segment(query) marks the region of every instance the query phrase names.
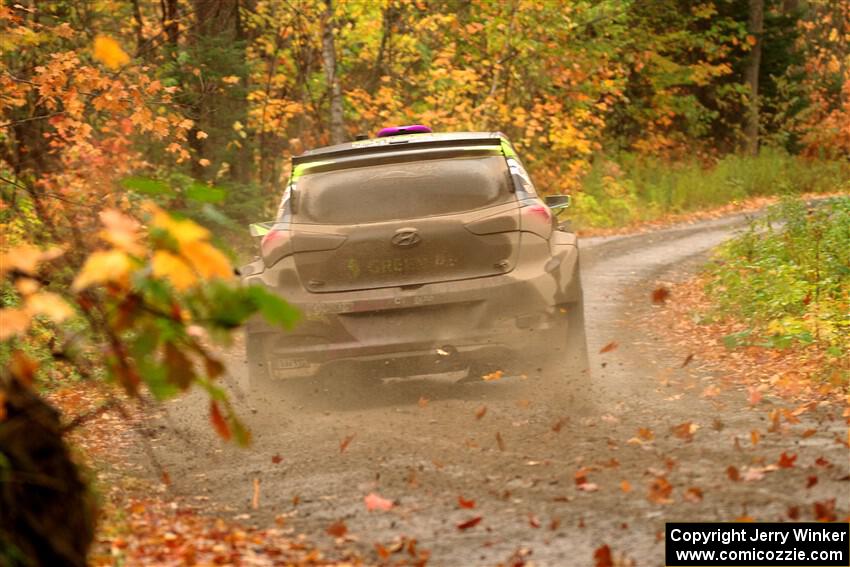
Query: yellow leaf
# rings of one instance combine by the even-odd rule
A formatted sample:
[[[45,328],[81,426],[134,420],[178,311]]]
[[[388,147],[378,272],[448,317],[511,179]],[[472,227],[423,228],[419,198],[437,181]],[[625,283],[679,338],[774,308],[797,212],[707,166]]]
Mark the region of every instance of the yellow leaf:
[[[15,281],[15,286],[20,294],[26,296],[35,293],[40,288],[40,284],[36,280],[29,278],[20,278]]]
[[[54,259],[62,254],[63,250],[57,247],[51,248],[43,251],[35,246],[28,244],[22,244],[0,253],[0,278],[7,272],[15,270],[28,274],[33,274],[37,271],[38,263]]]
[[[207,242],[199,241],[193,241],[182,245],[180,249],[181,254],[189,261],[196,271],[205,278],[211,278],[215,277],[226,278],[230,278],[233,274],[232,267],[228,259],[223,253]]]
[[[208,134],[205,132],[200,130],[196,132],[196,137],[198,140],[202,140],[208,138]]]
[[[19,308],[7,308],[5,309],[0,309],[0,341],[4,341],[15,335],[25,332],[29,327],[31,320],[31,315],[27,309]]]
[[[117,41],[107,36],[100,35],[95,38],[93,55],[96,60],[102,63],[111,69],[115,70],[130,61],[130,57],[123,50]]]
[[[209,232],[204,228],[192,221],[187,219],[175,219],[170,215],[157,207],[153,206],[153,215],[152,226],[165,230],[182,246],[187,243],[208,238]]]
[[[137,256],[144,255],[144,248],[138,244],[138,232],[140,225],[136,220],[115,209],[108,209],[100,213],[101,220],[105,227],[98,235],[115,247]]]
[[[113,282],[124,283],[131,269],[131,261],[125,252],[118,250],[93,252],[87,259],[72,285],[72,291],[79,291],[92,285]]]
[[[194,285],[197,281],[197,277],[184,260],[177,256],[169,252],[160,250],[155,253],[152,262],[153,275],[158,278],[163,278],[168,279],[177,290],[183,291]]]
[[[33,315],[42,315],[50,319],[55,322],[61,322],[73,316],[75,312],[68,303],[60,296],[51,292],[41,292],[29,296],[26,301],[26,306]]]

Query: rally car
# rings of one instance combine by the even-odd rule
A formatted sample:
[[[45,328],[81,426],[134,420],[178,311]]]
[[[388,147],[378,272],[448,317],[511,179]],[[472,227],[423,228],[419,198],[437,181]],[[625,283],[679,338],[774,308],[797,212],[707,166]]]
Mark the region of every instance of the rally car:
[[[251,386],[322,376],[336,367],[344,375],[382,377],[468,371],[465,379],[475,379],[494,371],[527,375],[554,356],[556,363],[547,376],[563,384],[586,375],[587,353],[576,235],[558,221],[557,212],[569,205],[568,195],[540,197],[512,143],[500,132],[431,133],[428,128],[418,126],[384,129],[378,137],[315,149],[293,158],[291,177],[274,221],[252,225],[252,234],[260,239],[258,259],[241,269],[245,284],[266,286],[300,309],[301,323],[287,333],[256,318],[245,329]]]

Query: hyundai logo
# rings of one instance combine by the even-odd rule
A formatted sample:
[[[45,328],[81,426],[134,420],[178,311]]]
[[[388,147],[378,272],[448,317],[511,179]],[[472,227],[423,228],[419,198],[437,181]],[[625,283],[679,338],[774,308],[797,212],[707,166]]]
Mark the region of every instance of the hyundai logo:
[[[404,228],[397,230],[391,240],[392,244],[399,247],[409,248],[418,245],[422,239],[417,230],[413,228]]]

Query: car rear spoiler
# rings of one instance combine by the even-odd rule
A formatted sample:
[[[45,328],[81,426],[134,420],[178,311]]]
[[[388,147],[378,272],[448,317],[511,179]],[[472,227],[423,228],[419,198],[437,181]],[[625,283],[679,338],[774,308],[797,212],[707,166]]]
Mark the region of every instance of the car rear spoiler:
[[[387,152],[396,152],[400,150],[412,150],[428,148],[449,148],[467,146],[490,146],[499,147],[508,140],[500,133],[496,132],[475,132],[446,135],[442,134],[415,134],[363,140],[316,149],[292,158],[293,168],[306,163],[369,155],[377,155]]]

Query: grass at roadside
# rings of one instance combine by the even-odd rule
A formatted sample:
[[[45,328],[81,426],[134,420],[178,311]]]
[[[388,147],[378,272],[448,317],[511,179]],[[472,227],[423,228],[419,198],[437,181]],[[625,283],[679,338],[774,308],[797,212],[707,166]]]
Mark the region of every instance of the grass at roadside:
[[[696,159],[674,162],[622,153],[615,160],[597,159],[591,171],[584,179],[572,213],[576,226],[581,229],[596,228],[614,228],[717,207],[758,197],[812,193],[850,192],[850,163],[808,159],[766,148],[758,157],[728,155],[709,167]]]
[[[850,377],[850,196],[832,199],[811,209],[803,201],[788,199],[771,209],[767,216],[753,223],[745,233],[720,247],[705,271],[699,278],[675,289],[674,311],[679,311],[679,326],[688,343],[705,340],[698,350],[701,354],[712,351],[712,358],[724,359],[745,368],[749,359],[753,373],[793,382],[804,381],[821,393],[846,391]]]

